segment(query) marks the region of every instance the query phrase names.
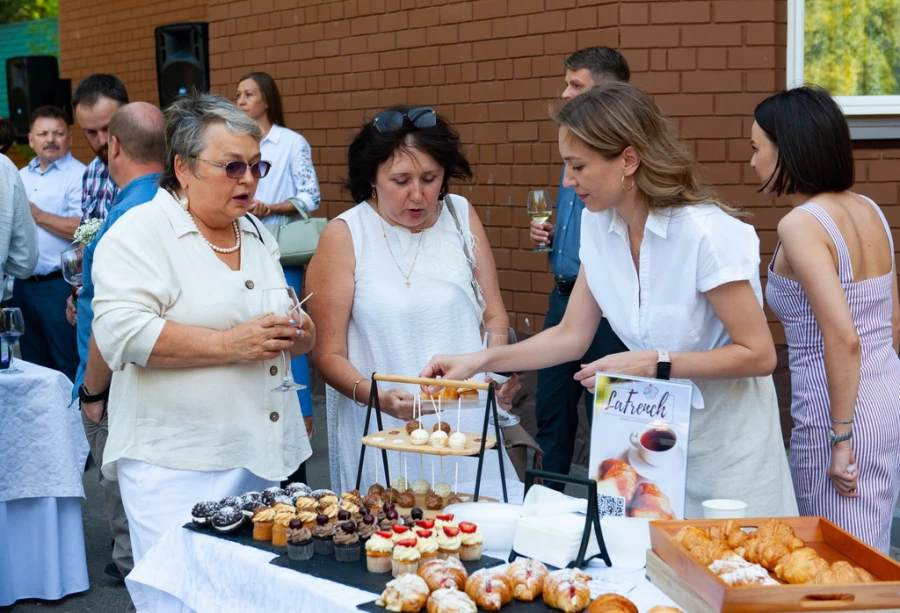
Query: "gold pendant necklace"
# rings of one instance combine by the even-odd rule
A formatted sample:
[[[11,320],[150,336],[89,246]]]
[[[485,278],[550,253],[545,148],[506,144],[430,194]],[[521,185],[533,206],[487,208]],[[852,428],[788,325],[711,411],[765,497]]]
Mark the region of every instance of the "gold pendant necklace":
[[[381,222],[383,234],[391,257],[401,274],[405,279],[405,284],[408,290],[411,286],[410,278],[417,260],[423,238],[425,232],[424,228],[420,233],[420,236],[412,264],[410,268],[409,273],[405,273],[394,255],[388,238],[386,235],[386,230],[384,222],[379,214],[379,218]]]

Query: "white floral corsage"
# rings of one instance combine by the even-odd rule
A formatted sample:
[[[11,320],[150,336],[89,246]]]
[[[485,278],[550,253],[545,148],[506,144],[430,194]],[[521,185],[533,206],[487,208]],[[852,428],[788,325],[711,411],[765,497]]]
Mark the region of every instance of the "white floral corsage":
[[[93,241],[104,221],[100,219],[88,219],[79,225],[74,234],[74,242],[81,243],[87,246]]]

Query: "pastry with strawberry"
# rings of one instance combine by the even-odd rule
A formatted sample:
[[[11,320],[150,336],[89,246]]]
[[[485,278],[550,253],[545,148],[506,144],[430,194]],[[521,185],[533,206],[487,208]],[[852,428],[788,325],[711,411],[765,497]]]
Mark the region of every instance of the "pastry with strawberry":
[[[366,553],[367,567],[369,572],[378,573],[386,573],[390,571],[392,567],[392,563],[391,556],[394,545],[391,532],[381,531],[376,531],[368,540],[365,545]]]
[[[414,574],[417,573],[419,560],[421,556],[417,548],[417,539],[413,537],[397,541],[394,546],[392,556],[392,575],[396,577],[403,574],[410,573]]]
[[[458,527],[461,534],[461,548],[459,554],[461,561],[473,561],[478,560],[482,557],[483,543],[483,536],[476,524],[468,522],[460,522]]]
[[[450,557],[459,558],[462,541],[459,528],[454,526],[446,525],[437,530],[437,540],[439,548],[439,558],[446,559]]]
[[[419,569],[426,563],[437,558],[437,554],[439,548],[435,534],[433,530],[419,528],[414,531],[417,537],[416,546],[420,554]]]

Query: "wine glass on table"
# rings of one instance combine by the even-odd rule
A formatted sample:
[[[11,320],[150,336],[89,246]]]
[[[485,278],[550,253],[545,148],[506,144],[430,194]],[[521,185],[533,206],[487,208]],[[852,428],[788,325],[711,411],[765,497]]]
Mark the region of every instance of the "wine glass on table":
[[[552,215],[553,209],[553,205],[547,190],[533,190],[528,193],[527,209],[528,213],[532,220],[542,223],[546,221]],[[534,252],[553,252],[552,248],[542,243],[540,247],[532,250]]]
[[[18,339],[24,332],[24,320],[22,312],[19,308],[4,308],[0,310],[0,338],[8,344],[10,353],[8,369],[0,371],[0,374],[19,374],[23,372],[22,370],[15,368],[13,361],[14,346]]]
[[[483,347],[488,348],[513,344],[516,342],[516,338],[515,331],[510,327],[487,327],[484,331]],[[498,403],[497,408],[498,422],[499,427],[504,427],[516,425],[520,423],[520,418],[501,408]],[[514,373],[510,372],[490,372],[485,375],[494,381],[497,385],[501,385],[508,381]],[[494,425],[493,416],[491,413],[491,424]]]
[[[262,314],[274,313],[276,315],[288,315],[297,317],[293,312],[297,311],[300,317],[306,316],[302,309],[294,289],[289,287],[263,289],[262,308]],[[283,377],[282,382],[270,391],[285,392],[305,389],[306,386],[295,382],[288,366],[289,362],[288,351],[283,349],[282,353],[283,369]]]

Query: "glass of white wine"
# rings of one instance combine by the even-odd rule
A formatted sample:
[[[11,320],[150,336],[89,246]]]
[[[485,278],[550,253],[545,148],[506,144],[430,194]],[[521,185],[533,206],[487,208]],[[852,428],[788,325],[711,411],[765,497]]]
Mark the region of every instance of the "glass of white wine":
[[[528,213],[532,220],[542,223],[546,221],[552,215],[553,209],[553,205],[547,190],[533,190],[528,193],[527,209]],[[543,243],[541,246],[532,250],[535,252],[550,252],[554,250]]]

